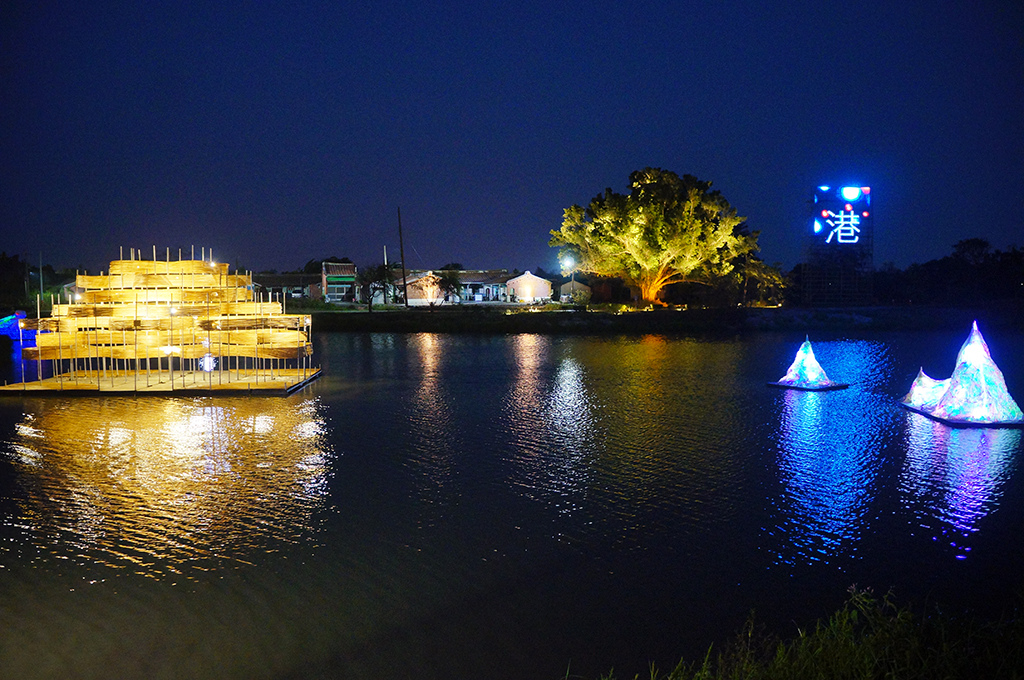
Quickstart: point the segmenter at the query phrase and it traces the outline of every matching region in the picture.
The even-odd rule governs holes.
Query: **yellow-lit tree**
[[[686,174],[681,178],[673,172],[655,168],[647,168],[630,174],[630,194],[617,194],[609,188],[592,200],[586,209],[576,204],[565,210],[561,230],[553,231],[549,246],[562,248],[576,263],[579,270],[602,276],[618,277],[639,289],[642,300],[654,302],[665,285],[683,282],[708,282],[729,272],[739,258],[757,250],[757,232],[745,233],[741,226],[745,222],[718,192],[710,190],[711,184]]]

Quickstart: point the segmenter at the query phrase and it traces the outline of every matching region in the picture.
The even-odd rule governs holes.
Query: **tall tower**
[[[823,185],[814,189],[810,217],[805,226],[804,249],[804,262],[801,279],[803,303],[812,306],[841,306],[870,304],[872,297],[873,251],[873,218],[870,187],[851,186],[833,187]]]

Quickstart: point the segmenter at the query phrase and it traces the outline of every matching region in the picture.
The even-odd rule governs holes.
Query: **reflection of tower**
[[[803,304],[818,306],[840,306],[869,304],[872,298],[873,246],[873,217],[870,187],[831,187],[823,185],[816,188],[811,202],[812,212],[804,229],[804,261],[801,277]]]

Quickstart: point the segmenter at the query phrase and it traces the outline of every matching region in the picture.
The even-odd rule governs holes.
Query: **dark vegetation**
[[[8,314],[16,308],[35,310],[36,297],[40,292],[40,265],[23,260],[17,255],[9,256],[5,253],[0,253],[0,316]],[[53,266],[46,264],[42,268],[42,297],[48,310],[50,295],[56,296],[64,284],[74,281],[77,273],[75,269],[55,270]]]
[[[890,594],[878,599],[871,591],[852,588],[844,606],[828,618],[807,629],[798,629],[792,637],[782,638],[759,629],[753,614],[736,638],[720,650],[710,649],[704,659],[690,662],[682,661],[671,671],[663,673],[652,667],[649,673],[650,680],[853,680],[886,679],[899,680],[1024,678],[1024,622],[1018,608],[1000,620],[988,621],[945,614],[936,609],[920,612],[895,604]],[[617,677],[611,672],[603,680]]]
[[[883,265],[875,274],[875,296],[880,304],[928,304],[966,306],[1008,299],[1024,300],[1024,251],[1012,246],[1007,251],[993,250],[986,240],[977,237],[960,241],[954,245],[952,254],[940,259],[910,266],[900,271],[890,264]]]
[[[314,331],[375,332],[619,334],[628,335],[663,334],[709,337],[720,337],[760,331],[826,331],[852,333],[863,331],[928,330],[965,330],[976,319],[985,330],[1000,329],[1024,331],[1024,302],[983,308],[890,307],[846,309],[802,309],[798,308],[764,309],[738,308],[679,310],[666,308],[624,313],[616,309],[624,305],[601,305],[595,312],[593,304],[589,310],[566,304],[520,309],[508,314],[504,309],[475,306],[406,309],[391,305],[384,314],[349,311],[307,309],[312,313]],[[289,305],[290,312],[298,309]]]
[[[873,279],[874,297],[877,305],[925,305],[951,307],[981,306],[1008,300],[1024,301],[1024,251],[1012,246],[1006,251],[994,250],[986,239],[972,238],[956,242],[949,256],[919,264],[913,264],[902,271],[889,262],[876,269]],[[801,266],[799,265],[789,274],[786,295],[787,303],[798,304],[801,296],[800,285]]]

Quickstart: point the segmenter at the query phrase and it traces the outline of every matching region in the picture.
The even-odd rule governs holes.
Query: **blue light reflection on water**
[[[979,531],[983,519],[996,509],[1004,487],[1017,465],[1016,454],[1020,451],[1021,435],[1020,429],[1000,428],[956,428],[908,411],[905,416],[905,436],[906,458],[900,478],[900,488],[905,506],[924,530],[936,540],[947,544],[958,558],[964,559],[972,549],[970,542],[971,535]]]
[[[868,527],[869,509],[878,492],[877,477],[882,466],[885,441],[893,427],[895,416],[890,398],[882,389],[891,371],[891,359],[886,344],[873,341],[841,340],[815,343],[819,361],[834,380],[852,384],[847,390],[819,392],[784,390],[778,398],[778,470],[783,489],[774,504],[778,512],[775,526],[768,530],[777,540],[774,546],[779,564],[792,564],[809,561],[833,562],[838,558],[857,558],[857,544]]]

